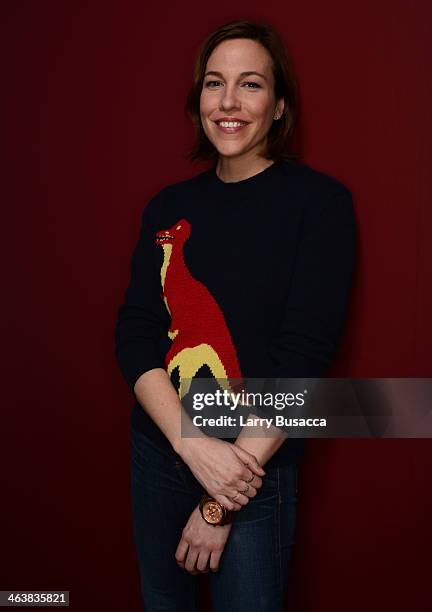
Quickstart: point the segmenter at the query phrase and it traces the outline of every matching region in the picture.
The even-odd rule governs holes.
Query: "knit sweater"
[[[235,182],[222,182],[213,166],[190,179],[166,186],[150,200],[142,214],[140,235],[132,256],[130,280],[118,312],[115,333],[115,354],[122,374],[135,400],[131,415],[131,426],[148,437],[162,449],[171,450],[169,442],[135,397],[134,384],[143,373],[154,368],[165,368],[179,393],[182,380],[200,376],[219,378],[264,377],[287,378],[324,377],[335,357],[346,313],[355,260],[356,226],[351,193],[340,181],[301,162],[281,161],[248,178]],[[267,463],[267,467],[282,465],[299,460],[305,452],[306,438],[287,438]]]

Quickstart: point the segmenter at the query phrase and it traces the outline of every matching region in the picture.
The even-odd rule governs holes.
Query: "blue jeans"
[[[213,612],[278,612],[283,610],[288,581],[289,562],[294,541],[297,497],[297,463],[267,469],[261,489],[235,516],[233,525],[221,558],[218,571],[199,575],[191,574],[177,565],[175,554],[183,529],[204,491],[188,467],[174,451],[161,449],[140,432],[131,429],[131,484],[133,533],[139,568],[142,594],[145,612],[167,611],[186,612],[198,612],[198,598],[200,579],[209,576]]]

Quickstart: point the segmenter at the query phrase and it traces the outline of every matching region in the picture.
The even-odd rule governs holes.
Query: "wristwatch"
[[[215,526],[220,526],[225,525],[231,522],[231,512],[215,499],[207,494],[204,494],[200,501],[199,508],[203,519],[209,524]]]

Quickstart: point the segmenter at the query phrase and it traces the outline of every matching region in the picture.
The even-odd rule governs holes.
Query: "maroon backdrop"
[[[353,192],[359,227],[359,266],[346,331],[334,374],[342,376],[432,376],[431,285],[430,281],[432,209],[429,147],[431,140],[430,2],[417,0],[268,2],[239,1],[205,8],[201,2],[159,4],[151,8],[144,2],[23,1],[3,3],[1,45],[6,150],[3,167],[6,261],[3,273],[3,377],[1,546],[0,589],[70,589],[72,607],[77,610],[141,610],[137,568],[132,540],[129,492],[129,418],[132,400],[113,357],[114,319],[127,282],[131,252],[138,235],[141,211],[150,197],[164,185],[191,177],[206,165],[191,165],[182,158],[193,137],[182,110],[198,45],[209,32],[228,20],[247,17],[275,24],[292,53],[301,88],[302,112],[299,140],[304,161],[342,180]],[[384,610],[423,612],[430,601],[431,444],[429,440],[346,440],[313,440],[301,473],[297,542],[291,575],[293,610],[301,612]]]

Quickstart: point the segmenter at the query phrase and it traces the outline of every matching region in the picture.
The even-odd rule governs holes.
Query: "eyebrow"
[[[246,76],[255,75],[259,76],[265,80],[267,81],[266,77],[263,74],[256,71],[246,71],[240,73],[240,76]],[[215,71],[209,71],[204,74],[204,78],[205,77],[209,75],[215,75],[223,78],[223,76],[221,72]]]

